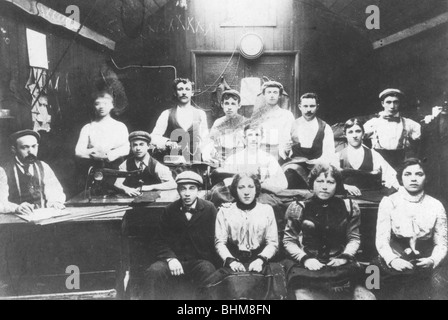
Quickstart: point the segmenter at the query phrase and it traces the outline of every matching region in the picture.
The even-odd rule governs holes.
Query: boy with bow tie
[[[372,148],[382,155],[386,161],[390,163],[396,170],[404,160],[406,156],[413,155],[408,153],[416,150],[416,143],[421,137],[421,125],[411,119],[405,118],[400,115],[400,108],[404,93],[397,89],[387,89],[379,95],[384,111],[379,114],[379,117],[372,119],[365,124],[366,137],[372,140]]]
[[[187,171],[178,175],[176,179],[180,199],[168,206],[161,218],[158,234],[155,241],[155,250],[158,261],[150,266],[145,275],[145,298],[150,300],[161,299],[172,299],[174,293],[181,280],[190,280],[194,285],[194,290],[200,288],[203,283],[216,270],[214,263],[217,258],[214,246],[214,233],[217,210],[212,203],[198,198],[200,189],[203,184],[203,178],[194,172]]]

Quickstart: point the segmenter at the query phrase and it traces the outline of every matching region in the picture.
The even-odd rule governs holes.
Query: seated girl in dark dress
[[[307,201],[294,203],[289,207],[286,214],[287,224],[283,241],[285,249],[291,261],[285,262],[287,273],[288,287],[298,300],[348,299],[375,299],[372,293],[357,284],[361,274],[360,265],[355,261],[355,256],[360,246],[360,210],[358,204],[354,201],[335,198],[336,191],[343,189],[342,174],[333,166],[325,164],[317,164],[311,172],[309,179],[309,185],[314,194],[313,198]]]

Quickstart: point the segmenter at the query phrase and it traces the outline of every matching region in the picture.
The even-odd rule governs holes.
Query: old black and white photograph
[[[0,0],[0,300],[137,300],[170,302],[166,315],[212,318],[219,315],[270,315],[272,303],[284,300],[448,300],[448,21],[448,1],[441,0]]]

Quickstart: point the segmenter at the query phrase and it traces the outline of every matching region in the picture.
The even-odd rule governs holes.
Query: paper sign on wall
[[[29,63],[31,67],[46,69],[48,70],[49,66],[48,65],[48,59],[47,50],[46,35],[35,31],[30,29],[26,29],[27,39],[28,51],[29,59]]]

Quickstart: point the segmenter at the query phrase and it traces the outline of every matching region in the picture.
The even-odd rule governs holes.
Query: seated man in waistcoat
[[[316,116],[319,106],[319,99],[316,93],[307,93],[301,97],[299,106],[302,116],[294,122],[291,131],[291,137],[292,144],[287,145],[284,150],[280,150],[280,154],[282,158],[287,159],[286,163],[282,166],[288,181],[288,189],[307,189],[308,186],[306,182],[311,169],[317,162],[326,162],[331,161],[334,157],[335,152],[334,135],[331,127],[322,120]]]
[[[8,211],[26,215],[31,215],[35,209],[46,208],[65,209],[64,205],[66,198],[63,189],[51,168],[45,163],[37,159],[39,146],[40,136],[37,132],[30,130],[24,130],[14,133],[10,138],[11,148],[14,155],[14,160],[5,167],[6,177],[9,194],[8,201]],[[4,185],[6,181],[0,181],[3,185],[3,189],[6,189]]]
[[[344,179],[344,187],[350,195],[357,196],[361,196],[363,190],[379,190],[383,187],[398,190],[400,186],[397,177],[397,173],[384,159],[379,153],[374,150],[369,149],[363,145],[364,130],[364,126],[363,122],[357,119],[350,119],[345,123],[344,128],[345,135],[347,139],[348,146],[339,153],[336,158],[336,162],[342,171],[342,175]]]
[[[193,86],[192,82],[188,79],[179,78],[174,80],[173,86],[174,94],[177,103],[176,107],[164,111],[159,118],[151,135],[153,144],[159,149],[166,150],[171,150],[171,155],[177,155],[180,153],[188,163],[202,161],[202,144],[205,143],[209,133],[206,115],[204,111],[192,106]]]
[[[120,171],[126,171],[131,172],[140,170],[140,173],[136,176],[125,178],[119,178],[115,183],[115,187],[129,196],[133,197],[138,196],[141,192],[171,190],[176,188],[176,184],[169,168],[159,163],[157,160],[153,159],[149,153],[149,148],[151,141],[151,137],[147,132],[141,131],[130,133],[129,140],[133,156],[119,166]]]

